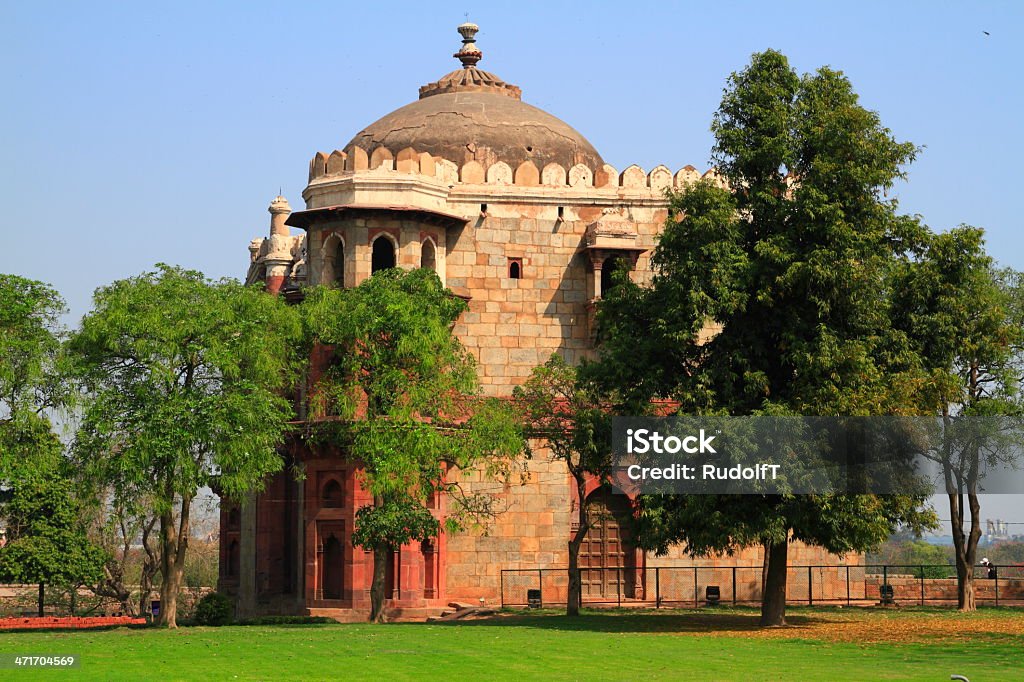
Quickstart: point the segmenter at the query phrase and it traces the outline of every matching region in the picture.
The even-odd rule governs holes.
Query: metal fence
[[[698,607],[713,603],[739,605],[760,603],[762,596],[762,566],[693,566],[689,567],[646,567],[580,568],[583,605],[657,608],[668,607]],[[957,604],[956,568],[950,565],[911,565],[859,564],[789,566],[787,570],[787,603],[816,605],[893,602],[899,604]],[[533,569],[502,569],[500,577],[501,603],[506,606],[565,606],[568,593],[568,568],[537,568]],[[995,577],[989,577],[989,566],[977,566],[975,570],[975,594],[978,603],[1008,606],[1024,606],[1024,566],[995,566]]]

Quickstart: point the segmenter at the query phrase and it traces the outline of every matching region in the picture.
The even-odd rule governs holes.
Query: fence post
[[[925,591],[924,568],[923,564],[920,568],[920,589],[921,597],[920,604],[923,606],[925,602]]]
[[[660,609],[661,600],[660,591],[660,567],[655,567],[655,577],[656,599],[656,609]]]
[[[698,608],[699,605],[698,600],[698,569],[695,565],[693,568],[694,572],[694,607]]]
[[[995,606],[998,607],[999,603],[999,585],[998,580],[999,566],[995,567],[996,572],[994,578],[995,602]]]
[[[736,574],[737,569],[734,565],[732,568],[732,602],[734,607],[737,603],[737,597]]]
[[[617,599],[618,607],[621,608],[622,592],[623,583],[622,582],[622,571],[621,567],[616,567],[617,575]]]
[[[539,608],[543,608],[543,597],[542,574],[542,569],[537,569],[538,577],[538,588],[540,592],[540,601]]]
[[[851,606],[851,594],[850,571],[850,567],[848,563],[846,566],[846,580],[847,602],[847,607]],[[865,581],[866,579],[866,570],[865,572]]]
[[[813,606],[813,584],[812,567],[808,565],[807,569],[808,585],[808,600],[809,606]]]
[[[501,606],[503,609],[505,605],[504,598],[504,569],[501,569],[500,574],[500,590]]]

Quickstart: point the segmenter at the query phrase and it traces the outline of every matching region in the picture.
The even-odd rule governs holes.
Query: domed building
[[[271,235],[251,242],[248,282],[263,282],[269,292],[297,298],[300,287],[324,284],[355,287],[379,269],[428,267],[469,306],[453,330],[477,359],[480,381],[487,395],[507,396],[555,352],[573,364],[593,354],[593,310],[617,268],[641,284],[650,278],[649,256],[667,215],[666,188],[681,187],[702,177],[691,165],[673,173],[663,165],[646,172],[634,164],[620,172],[609,165],[582,134],[563,121],[522,101],[522,90],[477,67],[483,55],[473,39],[479,28],[468,22],[459,27],[461,68],[419,88],[419,98],[366,126],[341,150],[317,153],[310,162],[304,210],[292,212],[283,196],[270,203]],[[342,619],[363,619],[368,611],[373,555],[351,545],[354,512],[371,501],[357,483],[357,465],[338,452],[294,442],[285,456],[306,471],[301,482],[284,472],[271,479],[264,492],[243,506],[221,505],[221,591],[236,598],[240,616],[275,613],[329,615]],[[393,615],[412,617],[429,614],[452,601],[525,604],[528,590],[542,588],[542,600],[565,603],[567,548],[579,502],[563,463],[548,463],[541,449],[530,463],[530,482],[501,492],[506,508],[486,534],[444,534],[435,541],[401,547],[388,566],[387,591]],[[704,597],[692,560],[678,553],[663,558],[646,554],[630,544],[631,514],[626,496],[606,494],[594,483],[589,501],[595,521],[581,550],[585,602],[653,602],[656,594],[683,602]],[[709,569],[699,573],[700,584],[735,585],[740,600],[760,589],[761,553],[754,551],[726,559],[696,562],[705,567],[728,565],[720,576]],[[790,590],[810,589],[821,600],[836,577],[847,592],[840,560],[809,548],[790,549],[791,563],[839,565],[833,575],[794,574]],[[493,487],[494,482],[477,479],[466,484]],[[436,514],[443,515],[443,500],[437,501]]]

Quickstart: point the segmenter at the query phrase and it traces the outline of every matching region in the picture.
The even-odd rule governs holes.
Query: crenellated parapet
[[[525,161],[514,167],[501,160],[488,164],[475,160],[460,165],[409,146],[395,154],[384,147],[378,147],[369,155],[360,146],[352,145],[343,151],[337,150],[330,153],[318,152],[309,163],[309,184],[365,171],[393,171],[398,173],[425,176],[448,184],[517,186],[524,187],[558,187],[635,190],[659,193],[672,189],[678,190],[705,178],[724,188],[726,181],[712,168],[702,173],[690,164],[674,172],[662,164],[647,172],[638,165],[631,165],[620,172],[608,164],[593,168],[581,163],[566,168],[556,163],[549,163],[540,168],[531,161]]]

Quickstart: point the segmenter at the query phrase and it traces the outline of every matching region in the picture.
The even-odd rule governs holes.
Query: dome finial
[[[468,69],[473,67],[479,62],[482,57],[482,53],[477,47],[475,43],[475,35],[479,30],[479,26],[471,22],[467,21],[457,27],[458,32],[462,35],[463,39],[462,41],[463,45],[459,52],[455,53],[453,57],[458,58],[462,63],[464,68]]]

